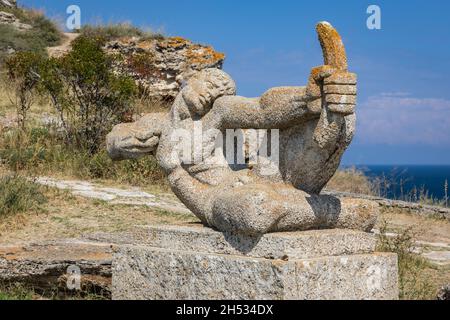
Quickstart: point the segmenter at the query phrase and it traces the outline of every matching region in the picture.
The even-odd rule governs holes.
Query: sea
[[[450,165],[359,165],[354,167],[361,171],[380,187],[376,188],[381,191],[381,195],[391,199],[400,199],[410,201],[419,201],[418,197],[425,195],[428,199],[433,199],[438,202],[443,201],[447,198],[447,202],[450,204],[449,194],[450,174]]]

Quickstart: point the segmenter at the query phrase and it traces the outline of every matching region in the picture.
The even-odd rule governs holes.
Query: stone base
[[[398,299],[397,258],[395,254],[385,253],[375,253],[375,238],[371,234],[347,230],[328,230],[270,234],[257,238],[252,238],[220,233],[204,227],[139,227],[135,239],[138,244],[118,246],[114,251],[112,278],[112,299],[186,299],[190,300],[209,299],[361,299]]]

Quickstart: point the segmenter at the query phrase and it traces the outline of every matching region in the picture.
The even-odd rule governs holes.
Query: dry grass
[[[16,175],[6,175],[1,177],[0,178],[0,218],[3,217],[27,211],[30,209],[37,208],[47,201],[41,190],[41,186],[23,177]]]
[[[40,208],[12,216],[2,217],[0,221],[0,244],[8,244],[22,242],[28,242],[51,239],[80,238],[90,233],[101,232],[113,233],[130,230],[137,225],[162,224],[184,224],[198,221],[193,215],[174,213],[142,206],[112,205],[102,201],[73,196],[69,192],[48,188],[43,192],[49,201]]]
[[[329,190],[352,193],[372,195],[373,193],[372,185],[369,179],[365,176],[363,172],[358,170],[355,168],[350,168],[343,170],[338,170],[334,176],[329,182],[326,187]]]
[[[33,291],[26,288],[20,284],[16,283],[17,284],[5,285],[0,285],[0,301],[23,300],[31,300],[36,299],[38,298]]]
[[[8,122],[15,126],[14,121],[16,118],[16,110],[14,105],[11,101],[13,98],[12,88],[10,87],[5,74],[0,71],[0,132],[3,126]],[[51,116],[56,117],[56,114],[53,109],[49,102],[47,98],[36,96],[33,104],[30,109],[28,113],[28,125],[31,126],[37,125],[42,123],[42,118]]]
[[[114,24],[112,23],[108,24],[88,25],[83,26],[80,32],[83,35],[90,37],[101,38],[107,41],[115,40],[126,37],[137,37],[146,40],[158,39],[162,39],[165,37],[159,32],[154,32],[150,30],[143,30],[129,23],[125,22],[123,23]]]
[[[441,272],[430,264],[426,259],[415,253],[415,231],[411,227],[405,229],[400,233],[395,236],[388,236],[388,222],[384,221],[380,228],[380,234],[378,247],[378,251],[385,252],[392,252],[396,253],[398,258],[399,282],[400,299],[407,300],[431,300],[436,299],[438,291],[443,283],[437,280]]]
[[[408,228],[412,228],[415,232],[415,236],[416,240],[434,242],[446,243],[450,244],[450,224],[447,220],[428,218],[430,217],[423,217],[416,214],[410,214],[405,209],[397,208],[382,208],[381,214],[377,228],[380,228],[380,224],[384,221],[388,221],[389,230],[393,232],[400,233]]]
[[[415,241],[421,241],[450,244],[450,223],[445,220],[436,220],[409,214],[399,208],[394,209],[383,209],[377,227],[381,231],[382,235],[380,238],[379,250],[383,251],[396,252],[399,256],[399,270],[401,298],[408,300],[418,300],[435,299],[439,289],[445,285],[450,283],[450,270],[429,263],[415,253]],[[387,233],[394,233],[398,236],[390,237],[386,236]]]

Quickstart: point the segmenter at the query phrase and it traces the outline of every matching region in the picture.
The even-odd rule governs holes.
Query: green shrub
[[[72,42],[72,50],[66,55],[58,59],[52,58],[45,62],[40,70],[41,80],[41,92],[49,95],[54,106],[61,120],[67,142],[92,154],[96,154],[101,147],[107,134],[115,124],[122,122],[125,117],[129,115],[132,110],[131,106],[137,90],[134,80],[127,76],[114,73],[114,67],[117,57],[105,53],[102,48],[102,40],[81,36]]]
[[[128,160],[120,162],[114,162],[110,159],[105,150],[101,150],[95,154],[91,154],[85,150],[75,148],[65,143],[63,137],[53,128],[39,127],[25,130],[11,130],[0,137],[0,157],[5,165],[10,169],[16,171],[26,171],[30,174],[35,175],[62,173],[67,176],[73,176],[82,179],[104,179],[144,186],[151,184],[167,187],[165,176],[162,170],[158,165],[156,159],[151,156],[142,158],[138,160]]]
[[[6,59],[7,76],[8,84],[14,94],[14,98],[11,99],[15,106],[18,119],[18,124],[21,129],[25,129],[27,115],[33,103],[36,96],[35,91],[40,79],[39,73],[39,69],[43,59],[40,54],[38,54],[31,52],[19,52]]]
[[[35,209],[46,201],[46,199],[41,190],[40,186],[20,176],[15,175],[13,176],[4,176],[0,178],[0,217]]]

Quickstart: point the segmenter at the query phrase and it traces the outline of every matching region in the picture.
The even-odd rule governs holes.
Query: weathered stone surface
[[[111,268],[112,252],[111,245],[91,242],[86,242],[74,240],[65,240],[61,241],[50,241],[32,244],[28,244],[12,246],[0,246],[0,283],[10,283],[19,282],[23,284],[31,286],[35,289],[44,291],[53,290],[57,288],[67,289],[67,270],[69,266],[75,266],[80,268],[81,274],[80,282],[81,288],[86,291],[98,293],[108,296],[110,292],[111,278]]]
[[[140,226],[134,230],[132,243],[137,244],[180,251],[197,251],[207,253],[235,255],[242,255],[250,257],[287,260],[351,254],[370,253],[375,250],[376,240],[373,234],[357,231],[332,229],[328,230],[278,233],[266,234],[260,237],[251,237],[230,233],[222,233],[200,225],[196,226]]]
[[[355,128],[356,76],[348,72],[345,49],[338,33],[329,23],[323,22],[316,27],[322,47],[325,65],[313,68],[306,87],[279,87],[270,89],[259,98],[248,98],[236,96],[236,86],[230,76],[218,69],[206,69],[191,77],[177,97],[169,114],[156,120],[116,126],[107,138],[108,151],[113,159],[133,158],[155,153],[159,163],[166,172],[173,191],[186,206],[206,225],[228,232],[234,232],[249,236],[257,236],[269,232],[333,228],[343,228],[370,231],[375,223],[378,212],[378,204],[363,200],[341,200],[332,196],[320,195],[321,191],[337,170],[344,152],[352,140]],[[230,129],[256,130],[273,129],[279,130],[278,140],[270,144],[278,146],[276,161],[268,156],[260,156],[254,164],[252,159],[238,163],[229,163],[221,150],[216,153],[218,144],[224,149],[243,149],[245,144],[231,147],[219,139]],[[184,42],[169,40],[161,48],[169,51],[185,47]],[[194,142],[179,147],[179,140],[184,138]],[[260,155],[266,146],[255,143]],[[269,133],[265,133],[263,140],[268,138]],[[195,145],[200,144],[200,153]]]
[[[349,104],[353,105],[356,104],[356,96],[350,95],[328,94],[330,95],[327,95],[326,100],[328,103],[335,104]],[[349,90],[344,90],[347,91],[351,91]]]
[[[332,84],[334,85],[351,84],[355,85],[357,82],[357,75],[353,73],[345,73],[339,72],[341,73],[336,73],[324,79],[324,84],[327,85]]]
[[[443,301],[450,301],[450,284],[443,286],[439,291],[438,296],[438,300]]]
[[[302,233],[264,235],[256,245],[253,238],[247,239],[241,237],[223,236],[216,232],[197,228],[169,228],[159,229],[150,227],[144,230],[149,234],[147,240],[139,245],[124,245],[114,248],[112,294],[114,299],[323,299],[398,299],[397,274],[397,260],[395,254],[373,253],[373,244],[371,236],[351,231],[318,231]],[[362,240],[360,244],[349,242]],[[334,238],[337,242],[330,246]],[[304,248],[309,245],[313,248]],[[372,253],[360,253],[364,251]]]
[[[450,251],[432,251],[430,252],[426,252],[421,255],[432,263],[438,266],[446,269],[450,269]]]
[[[9,8],[13,8],[17,7],[17,1],[15,0],[0,0],[0,8],[3,7]]]

